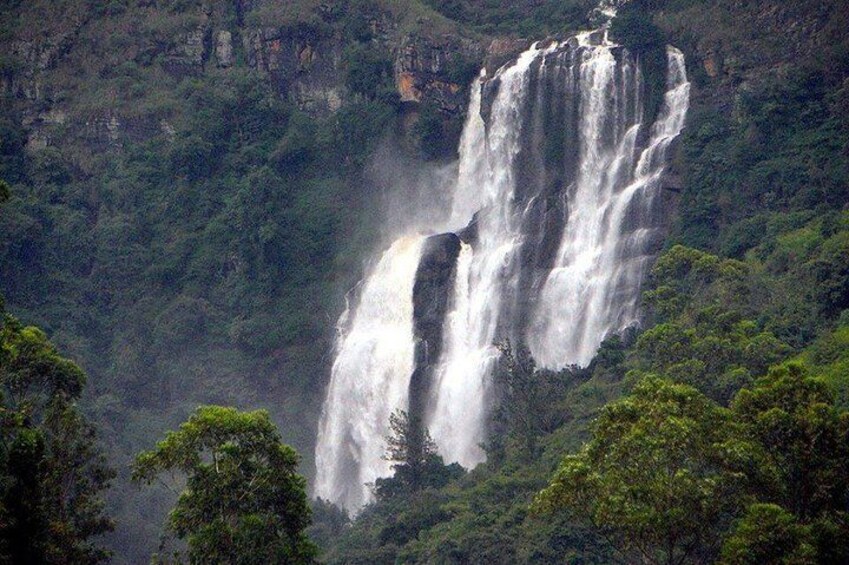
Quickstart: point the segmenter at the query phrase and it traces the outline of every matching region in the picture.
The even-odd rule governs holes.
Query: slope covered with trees
[[[490,36],[541,38],[587,26],[593,2],[309,1],[8,1],[0,14],[0,178],[0,203],[0,288],[16,317],[42,327],[62,352],[81,363],[91,379],[83,397],[80,370],[57,355],[44,334],[3,315],[4,477],[1,552],[72,550],[95,562],[104,555],[91,537],[109,530],[97,494],[112,476],[92,445],[90,421],[96,424],[119,478],[109,495],[118,530],[109,539],[117,562],[143,562],[154,551],[173,495],[159,486],[141,491],[129,483],[133,457],[204,403],[268,409],[288,441],[304,454],[307,476],[335,319],[380,234],[386,176],[416,184],[411,169],[452,158],[463,113],[464,87],[481,65]],[[651,275],[642,330],[607,339],[590,366],[555,372],[538,369],[523,344],[504,343],[487,462],[469,473],[443,463],[399,414],[396,438],[413,437],[417,455],[408,461],[405,440],[395,445],[396,476],[376,485],[381,496],[352,523],[333,506],[317,501],[309,533],[320,546],[320,560],[337,563],[426,562],[608,562],[637,553],[649,561],[841,563],[847,555],[845,447],[849,386],[849,120],[849,14],[838,1],[632,0],[622,11],[612,33],[643,59],[648,83],[659,87],[657,55],[668,42],[684,50],[693,84],[691,110],[672,165],[677,211],[668,242]],[[57,378],[39,385],[38,402],[20,405],[20,371],[5,368],[28,351]],[[60,447],[91,461],[67,476],[81,485],[79,497],[59,498],[53,488]],[[646,461],[661,462],[676,479],[662,484],[650,471],[630,481],[620,470]],[[29,548],[8,545],[26,527],[54,532]],[[65,504],[73,509],[64,527],[43,529]],[[147,454],[151,474],[165,466],[163,451]],[[393,154],[393,170],[378,170],[377,151]],[[430,75],[426,52],[447,63]],[[190,540],[204,533],[172,522]]]
[[[412,156],[444,151],[441,129],[463,118],[431,109],[429,125],[398,132],[405,120],[393,76],[393,52],[404,38],[457,33],[452,23],[418,2],[245,2],[68,0],[6,3],[0,14],[2,101],[0,108],[0,176],[10,184],[9,200],[0,217],[0,281],[10,309],[27,322],[37,323],[92,376],[84,407],[102,431],[119,476],[109,498],[118,524],[111,543],[122,550],[116,559],[143,560],[154,548],[171,494],[156,488],[144,494],[129,484],[129,466],[134,454],[167,429],[175,427],[200,403],[267,408],[306,459],[305,470],[310,474],[312,447],[336,316],[377,238],[384,186],[368,170],[373,152],[385,138],[402,137]],[[480,66],[457,55],[442,72],[460,82]],[[442,145],[430,148],[427,134]]]

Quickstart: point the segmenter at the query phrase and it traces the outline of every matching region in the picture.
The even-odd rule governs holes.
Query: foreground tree
[[[304,532],[310,521],[304,478],[296,472],[299,457],[292,448],[281,443],[281,437],[265,411],[241,412],[227,407],[205,406],[199,408],[178,430],[170,432],[154,449],[137,455],[133,468],[133,479],[148,484],[165,471],[179,471],[186,475],[187,483],[170,515],[168,524],[178,537],[188,542],[188,558],[191,563],[220,564],[311,563],[317,551]]]
[[[112,529],[112,522],[105,516],[101,491],[107,487],[114,474],[96,446],[94,430],[77,409],[76,402],[82,393],[86,380],[83,371],[74,363],[61,357],[42,331],[34,327],[26,327],[5,312],[0,298],[0,482],[0,562],[25,563],[58,563],[91,564],[107,560],[108,554],[91,539]]]
[[[770,479],[762,483],[754,493],[759,500],[771,503],[749,510],[748,518],[738,524],[723,553],[730,555],[755,555],[752,559],[735,561],[741,563],[797,563],[803,557],[824,564],[849,563],[849,416],[849,412],[841,411],[835,406],[833,393],[825,383],[808,375],[802,366],[793,363],[772,368],[750,389],[740,390],[732,404],[732,410],[746,438],[760,445],[764,455],[761,475]],[[762,557],[760,552],[778,545],[764,541],[763,531],[777,532],[783,528],[795,532],[806,532],[806,542],[793,551],[793,555],[801,555],[796,561],[771,561]],[[814,552],[807,551],[813,545]]]
[[[752,457],[751,446],[735,441],[730,412],[718,406],[692,387],[674,384],[656,377],[646,377],[636,387],[631,396],[605,406],[595,425],[592,438],[580,453],[564,458],[550,486],[538,495],[535,506],[538,511],[566,510],[599,529],[617,550],[622,561],[663,564],[703,563],[712,562],[718,557],[722,533],[730,518],[741,510],[746,475],[738,469]]]
[[[790,364],[771,368],[765,377],[760,378],[752,389],[744,389],[733,399],[732,408],[746,434],[763,446],[767,456],[767,464],[775,480],[760,497],[782,505],[804,523],[811,521],[821,514],[845,510],[849,493],[849,412],[841,412],[835,406],[833,393],[823,381],[809,377],[801,365]]]

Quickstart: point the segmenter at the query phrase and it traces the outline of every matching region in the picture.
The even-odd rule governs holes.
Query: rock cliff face
[[[415,349],[415,368],[410,380],[410,416],[421,420],[424,416],[423,411],[427,394],[431,387],[434,370],[439,359],[443,341],[444,321],[450,306],[449,302],[456,272],[456,263],[461,247],[461,239],[452,232],[429,237],[425,242],[415,280],[413,292]]]
[[[779,2],[775,0],[754,0],[745,4],[745,9],[730,0],[722,0],[709,5],[699,5],[674,11],[660,12],[655,19],[669,40],[685,50],[697,87],[694,92],[697,100],[731,111],[741,92],[756,88],[760,83],[781,77],[800,60],[805,60],[828,51],[840,43],[849,22],[849,13],[836,2]]]
[[[130,103],[138,94],[111,91],[108,96],[93,96],[93,102],[80,109],[73,102],[74,92],[88,88],[79,81],[109,79],[131,67],[152,75],[165,73],[175,89],[184,80],[247,68],[266,77],[277,93],[316,117],[329,116],[355,97],[346,86],[346,51],[352,43],[333,4],[317,6],[311,20],[297,21],[260,11],[262,3],[244,0],[236,3],[206,1],[196,8],[177,14],[156,8],[156,3],[144,2],[121,13],[81,11],[66,20],[51,7],[41,8],[35,4],[31,10],[41,14],[26,19],[42,23],[42,30],[17,30],[0,43],[7,56],[0,63],[0,93],[18,107],[29,136],[29,149],[40,150],[70,135],[94,151],[120,146],[126,141],[162,136],[167,140],[175,133],[162,125],[171,121],[161,115],[145,115],[144,104]],[[484,57],[488,40],[455,31],[431,32],[425,22],[416,29],[401,28],[396,15],[376,7],[374,13],[366,14],[368,43],[391,61],[398,98],[413,115],[422,104],[436,108],[446,120],[463,116],[467,97],[465,89]],[[107,45],[116,26],[127,34],[116,48]],[[81,61],[92,68],[76,82],[71,79]],[[129,77],[139,81],[136,89],[145,87],[136,70]],[[109,55],[98,61],[98,51],[105,48]]]
[[[334,112],[340,108],[347,93],[344,84],[343,54],[344,46],[338,37],[322,37],[306,29],[261,28],[244,30],[243,47],[248,66],[267,75],[282,95],[287,95],[304,110],[319,114]]]
[[[403,38],[395,53],[394,64],[396,86],[402,102],[430,102],[446,113],[454,113],[462,111],[466,103],[465,82],[469,80],[470,64],[474,68],[483,58],[484,51],[481,44],[468,39],[456,36],[437,38],[430,38],[419,35],[408,35]]]

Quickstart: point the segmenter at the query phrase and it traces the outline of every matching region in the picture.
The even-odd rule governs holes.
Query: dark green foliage
[[[431,160],[450,157],[456,154],[456,148],[454,143],[459,137],[459,131],[451,132],[445,131],[453,125],[447,121],[445,116],[437,108],[430,104],[426,104],[419,108],[418,118],[413,129],[413,134],[417,138],[419,147],[425,160]]]
[[[840,312],[849,308],[849,231],[843,231],[825,241],[822,246],[817,257],[810,262],[809,266],[812,277],[812,282],[816,284],[814,296],[822,309],[821,314],[825,317],[834,317]]]
[[[25,327],[4,311],[0,300],[0,430],[2,437],[0,444],[0,559],[14,563],[97,563],[105,561],[110,555],[94,540],[114,527],[111,520],[104,515],[101,491],[107,487],[114,475],[97,447],[93,428],[78,411],[76,404],[85,383],[85,375],[73,362],[60,357],[43,332],[33,327]]]
[[[439,488],[463,474],[462,468],[456,464],[446,466],[441,458],[436,452],[436,446],[422,422],[415,418],[410,418],[404,410],[397,410],[391,414],[389,423],[390,435],[386,437],[387,447],[384,458],[392,463],[393,477],[376,479],[374,487],[375,494],[379,500],[387,500],[399,497],[405,497],[427,488]]]
[[[521,2],[501,0],[427,0],[426,3],[453,20],[469,25],[485,33],[500,34],[513,32],[528,36],[541,36],[586,27],[588,14],[598,4],[590,0],[573,0],[563,1],[547,0],[540,2],[525,1]]]
[[[4,105],[0,125],[0,166],[13,191],[0,216],[0,280],[11,305],[27,319],[42,322],[63,346],[84,362],[96,385],[91,394],[92,417],[104,428],[111,454],[122,468],[146,438],[181,422],[198,403],[231,403],[275,407],[275,419],[292,422],[286,439],[309,451],[319,410],[320,381],[342,295],[355,281],[372,234],[374,201],[361,167],[396,117],[394,102],[364,98],[321,120],[297,110],[266,76],[249,69],[239,60],[241,39],[234,35],[236,65],[220,71],[211,63],[203,74],[176,78],[158,74],[162,56],[146,58],[145,43],[180,37],[181,32],[95,33],[101,24],[117,25],[114,20],[96,18],[79,43],[104,48],[100,41],[139,42],[139,55],[136,61],[103,62],[104,71],[88,75],[85,92],[102,88],[112,74],[125,74],[142,93],[129,103],[120,89],[115,111],[121,114],[121,144],[93,151],[76,135],[79,127],[53,128],[51,146],[25,152],[26,134],[12,105]],[[118,533],[110,541],[121,549],[118,560],[141,561],[149,556],[168,501],[164,490],[142,498],[123,473],[111,501],[120,509]],[[186,16],[185,7],[128,5],[126,17],[153,26]],[[74,106],[66,109],[69,122],[82,124]],[[156,14],[139,19],[137,9]],[[141,127],[123,116],[139,116]],[[33,10],[51,8],[45,4],[29,5]],[[136,47],[116,48],[124,56]],[[201,2],[190,7],[200,13]]]
[[[588,369],[574,368],[558,372],[535,369],[528,364],[531,360],[522,354],[523,370],[533,370],[533,378],[515,379],[508,374],[499,373],[499,388],[513,385],[514,390],[503,390],[495,413],[492,431],[486,445],[489,461],[466,474],[455,464],[429,470],[429,487],[412,495],[383,498],[365,509],[342,535],[328,546],[323,558],[330,563],[392,563],[397,560],[413,563],[559,563],[566,555],[580,563],[609,563],[611,555],[596,532],[566,516],[543,519],[532,515],[528,508],[536,492],[542,488],[564,449],[576,447],[585,425],[600,405],[619,394],[623,374],[624,342],[617,337],[604,343],[602,352]],[[529,457],[527,442],[529,433],[538,434],[532,440],[535,456]],[[535,414],[521,413],[530,406],[540,410]]]
[[[533,460],[539,455],[538,438],[556,430],[566,419],[552,399],[562,398],[575,383],[589,378],[589,374],[576,367],[568,368],[558,372],[547,370],[538,370],[528,348],[521,343],[514,350],[509,340],[504,340],[495,344],[501,354],[500,364],[494,377],[500,398],[493,418],[496,429],[490,436],[490,442],[487,446],[488,456],[495,461],[503,461],[508,448],[515,448],[526,461]],[[597,365],[615,360],[599,359]]]
[[[179,538],[187,540],[189,561],[194,563],[249,564],[272,563],[311,563],[316,549],[303,532],[310,522],[310,510],[306,500],[305,481],[296,471],[299,456],[292,448],[281,443],[279,434],[265,411],[243,413],[231,408],[206,406],[200,408],[175,432],[170,432],[153,450],[141,453],[135,458],[132,479],[150,484],[161,472],[178,471],[186,476],[186,485],[169,517],[169,527]]]
[[[312,522],[305,532],[309,537],[320,548],[326,548],[332,545],[350,524],[350,518],[347,512],[343,509],[327,501],[317,498],[310,502],[312,518]]]
[[[640,62],[644,82],[646,123],[653,123],[661,108],[666,88],[667,62],[666,46],[667,42],[663,32],[652,22],[652,15],[643,2],[629,2],[618,11],[610,26],[610,34],[613,40],[624,45],[627,49],[636,54]]]
[[[291,117],[285,133],[269,157],[281,173],[292,175],[296,175],[303,171],[316,156],[315,154],[317,142],[316,137],[317,133],[313,120],[301,113],[294,113]]]
[[[738,257],[760,242],[755,227],[764,220],[764,211],[787,213],[810,209],[822,211],[841,209],[847,198],[846,188],[849,184],[849,157],[845,149],[849,144],[849,131],[843,118],[842,101],[846,97],[841,78],[845,73],[846,62],[840,57],[826,51],[820,59],[808,61],[779,76],[768,74],[742,92],[735,116],[695,102],[683,140],[686,186],[682,199],[682,210],[679,231],[681,241],[693,246],[723,251]]]
[[[25,134],[20,124],[20,117],[5,107],[0,112],[0,178],[13,183],[19,181],[23,173],[25,160],[24,154]]]
[[[394,117],[395,108],[379,101],[362,101],[351,103],[338,112],[334,118],[334,127],[333,132],[337,157],[343,160],[343,164],[361,166],[374,149],[378,141],[386,132]]]
[[[652,20],[652,14],[643,7],[643,3],[637,2],[631,2],[621,9],[612,23],[610,30],[611,35],[616,41],[621,43],[634,52],[640,54],[656,49],[665,47],[666,42],[663,34]]]
[[[362,45],[358,44],[348,48],[345,54],[346,69],[345,84],[353,93],[372,99],[383,99],[389,102],[395,94],[392,72],[392,61],[380,50],[370,45]]]

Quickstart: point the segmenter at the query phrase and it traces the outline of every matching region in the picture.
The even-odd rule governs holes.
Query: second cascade
[[[536,44],[490,78],[483,73],[472,87],[468,113],[459,148],[460,160],[449,213],[431,228],[434,235],[409,234],[392,243],[360,286],[358,298],[341,317],[330,384],[322,413],[316,450],[316,495],[356,512],[372,499],[369,483],[391,474],[390,463],[382,459],[391,412],[403,408],[428,427],[444,460],[470,468],[483,461],[489,410],[492,403],[491,374],[499,354],[493,342],[503,338],[527,344],[539,365],[554,369],[589,363],[603,339],[639,323],[639,295],[647,267],[663,241],[669,206],[663,188],[668,149],[683,128],[689,101],[689,87],[682,52],[668,46],[663,103],[649,108],[649,88],[637,57],[608,40],[604,30],[579,34],[561,43]]]

